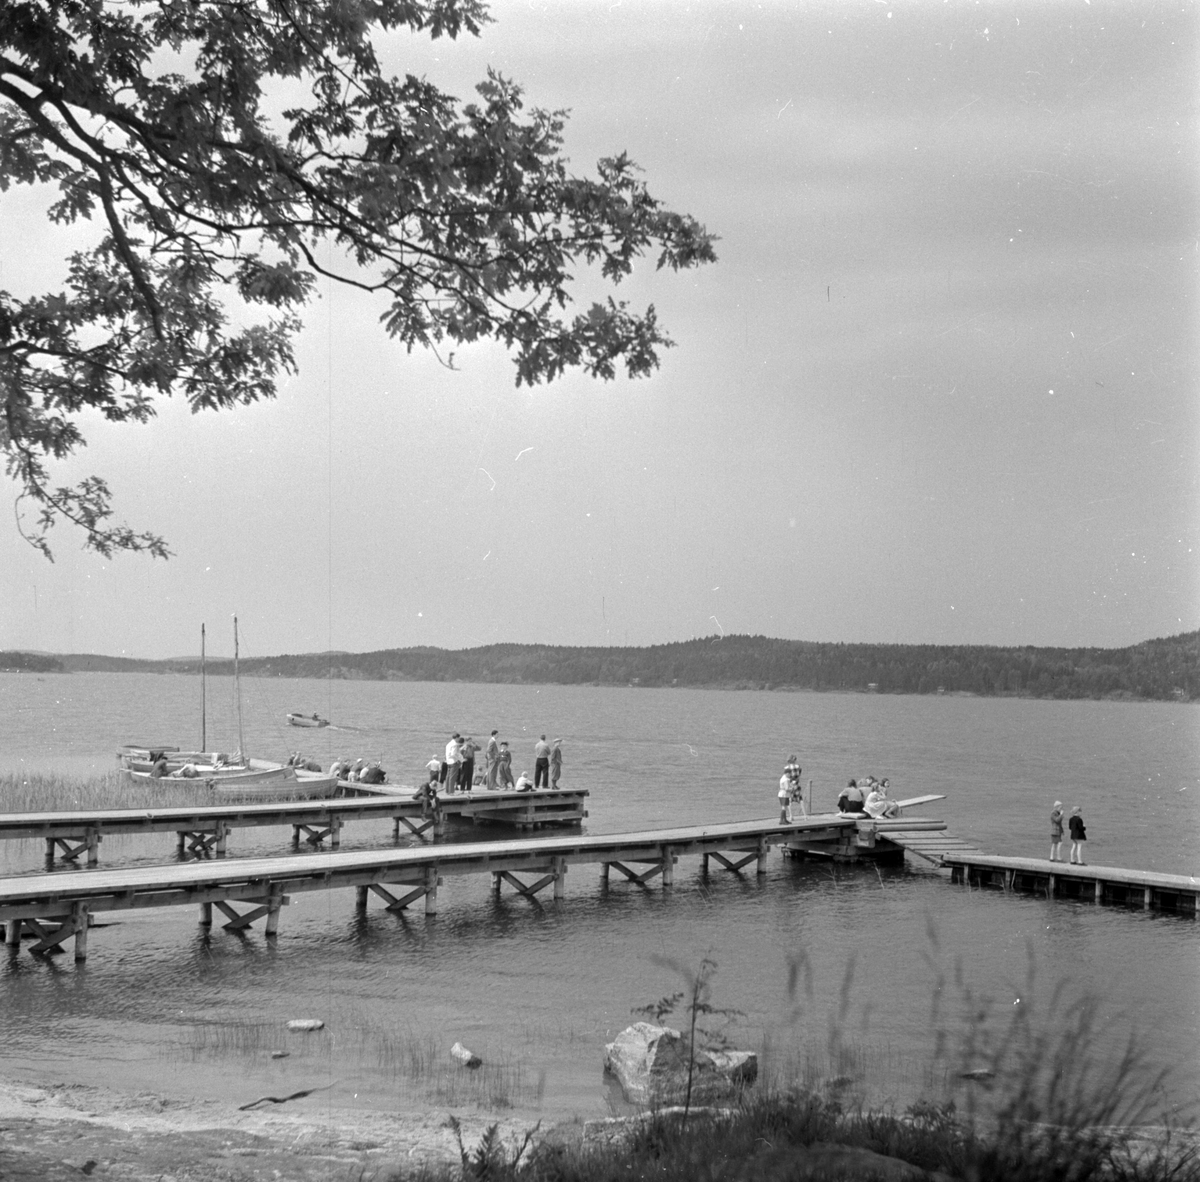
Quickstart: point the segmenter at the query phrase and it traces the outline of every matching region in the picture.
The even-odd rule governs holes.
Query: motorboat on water
[[[289,724],[296,727],[319,728],[329,727],[330,722],[316,714],[307,715],[296,712],[289,712],[286,717]]]

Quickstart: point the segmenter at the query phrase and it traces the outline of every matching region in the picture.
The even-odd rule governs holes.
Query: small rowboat
[[[322,718],[316,714],[308,715],[293,712],[287,714],[287,719],[289,724],[296,727],[321,728],[329,726],[330,722]]]

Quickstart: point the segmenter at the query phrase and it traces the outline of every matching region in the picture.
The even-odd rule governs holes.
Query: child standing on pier
[[[1083,850],[1083,845],[1086,841],[1086,832],[1080,806],[1075,806],[1068,822],[1071,839],[1070,863],[1084,865]]]
[[[1063,826],[1064,818],[1062,802],[1055,801],[1050,818],[1052,831],[1050,861],[1061,861],[1061,845],[1063,838]]]

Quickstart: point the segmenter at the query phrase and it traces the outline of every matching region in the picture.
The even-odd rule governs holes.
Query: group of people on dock
[[[1083,846],[1087,839],[1082,813],[1081,806],[1075,806],[1066,820],[1071,839],[1070,855],[1069,860],[1071,864],[1085,865],[1083,854]],[[1061,848],[1064,832],[1064,820],[1063,805],[1061,801],[1055,801],[1051,814],[1051,844],[1050,861],[1062,861]]]
[[[335,776],[340,781],[368,784],[381,784],[386,782],[386,773],[379,761],[369,761],[361,758],[354,761],[343,759],[336,760],[330,765],[329,774]],[[296,763],[297,767],[307,767],[313,770],[321,770],[319,765],[310,761],[306,763]]]
[[[847,786],[838,797],[837,811],[844,814],[859,815],[877,818],[892,818],[899,815],[900,809],[896,802],[888,797],[889,782],[887,778],[879,779],[872,775],[850,779]]]
[[[482,748],[472,737],[454,732],[446,746],[443,757],[433,756],[426,765],[427,787],[433,791],[442,790],[448,793],[468,792],[474,789],[530,791],[537,789],[557,789],[562,771],[562,738],[556,738],[551,746],[543,733],[534,748],[535,772],[532,780],[526,771],[515,781],[512,770],[512,754],[508,741],[498,740],[498,729],[493,729],[483,749],[482,767],[477,767],[477,756]]]

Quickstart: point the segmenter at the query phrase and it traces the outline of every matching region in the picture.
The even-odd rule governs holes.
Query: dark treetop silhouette
[[[621,363],[632,377],[648,374],[669,342],[650,306],[640,315],[612,297],[572,314],[566,284],[583,267],[616,285],[644,253],[675,269],[714,260],[713,239],[693,218],[661,208],[624,154],[599,161],[596,180],[569,176],[561,151],[564,112],[522,109],[520,88],[491,70],[465,106],[421,78],[382,75],[371,34],[404,27],[436,37],[478,32],[489,17],[479,0],[29,0],[0,4],[0,185],[56,183],[53,222],[95,221],[99,241],[71,256],[65,288],[22,299],[0,290],[0,432],[8,473],[38,511],[22,532],[49,558],[48,530],[62,518],[83,528],[87,546],[106,556],[123,549],[168,555],[163,538],[111,522],[110,490],[99,476],[53,488],[48,465],[84,445],[78,416],[92,408],[112,421],[147,421],[161,396],[182,393],[195,411],[230,407],[274,396],[278,375],[291,371],[299,314],[319,275],[386,296],[385,329],[407,346],[443,347],[484,338],[502,341],[515,358],[517,384],[551,380],[571,366],[607,380]],[[268,110],[279,94],[298,97],[277,116]]]

